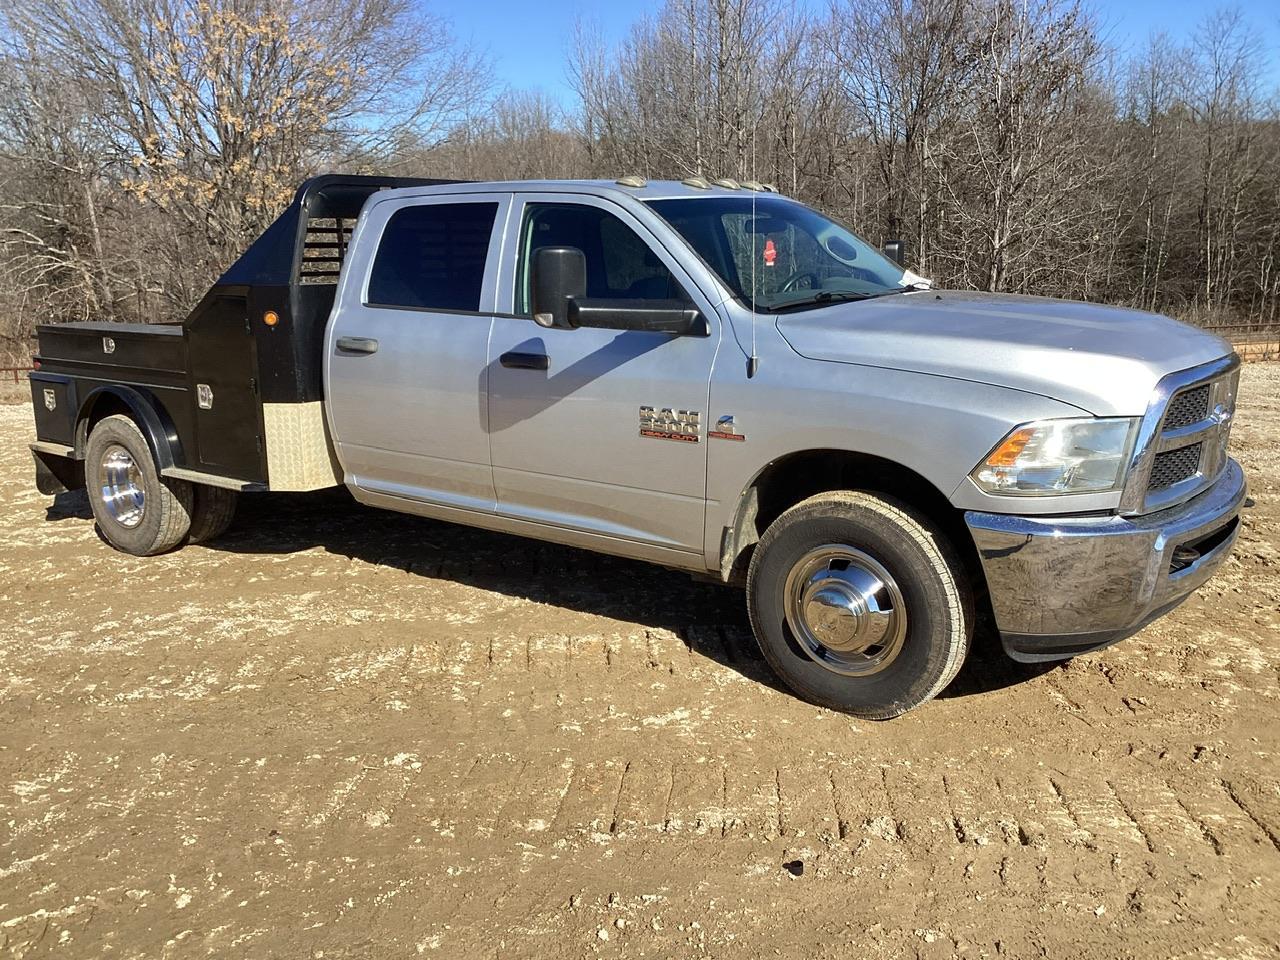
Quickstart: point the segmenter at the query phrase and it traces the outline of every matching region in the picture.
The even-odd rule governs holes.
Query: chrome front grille
[[[1200,493],[1216,480],[1227,463],[1227,449],[1239,375],[1239,360],[1235,356],[1167,376],[1160,381],[1141,428],[1120,509],[1125,514],[1147,513],[1174,506]]]
[[[1174,396],[1170,403],[1163,422],[1163,429],[1167,431],[1182,428],[1201,421],[1207,416],[1212,384],[1202,384],[1202,385],[1183,390]]]
[[[1202,455],[1202,443],[1197,443],[1160,453],[1155,456],[1147,490],[1156,491],[1163,490],[1192,477],[1199,471]]]

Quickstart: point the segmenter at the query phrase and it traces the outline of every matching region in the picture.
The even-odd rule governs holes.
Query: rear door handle
[[[379,344],[376,339],[359,337],[339,337],[336,342],[337,349],[342,352],[365,354],[372,354],[377,352]]]
[[[546,354],[519,352],[506,352],[499,357],[501,365],[508,368],[539,370],[545,371],[549,369],[549,358]]]

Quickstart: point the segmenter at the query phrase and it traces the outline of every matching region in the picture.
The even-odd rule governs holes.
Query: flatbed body
[[[141,420],[165,474],[241,490],[308,490],[341,484],[341,476],[333,460],[321,405],[324,332],[351,234],[365,200],[378,190],[448,181],[330,175],[309,180],[274,224],[228,269],[181,324],[141,324],[90,322],[38,325],[36,366],[30,380],[41,447],[72,451],[72,460],[84,457],[85,429],[103,409],[126,409]],[[38,449],[48,471],[75,471]]]

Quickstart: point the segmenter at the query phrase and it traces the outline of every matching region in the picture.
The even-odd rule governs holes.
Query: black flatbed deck
[[[83,461],[88,429],[102,416],[127,412],[140,424],[163,473],[235,488],[271,488],[264,408],[273,405],[318,404],[323,398],[323,341],[342,263],[360,210],[370,195],[387,188],[443,184],[455,181],[328,174],[305,181],[284,213],[229,268],[182,323],[130,324],[115,322],[77,322],[37,326],[36,370],[30,375],[37,426],[36,456],[47,472],[76,481],[77,467],[56,460]]]

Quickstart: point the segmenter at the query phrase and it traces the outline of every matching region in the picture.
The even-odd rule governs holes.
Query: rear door
[[[493,318],[494,278],[511,195],[469,193],[383,200],[370,207],[362,232],[356,237],[326,344],[328,402],[335,447],[349,483],[363,490],[491,513],[496,506],[486,429],[488,414],[487,347]]]

